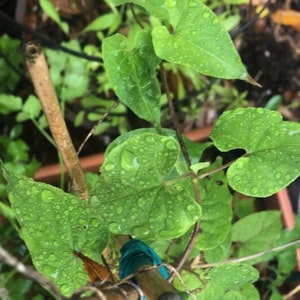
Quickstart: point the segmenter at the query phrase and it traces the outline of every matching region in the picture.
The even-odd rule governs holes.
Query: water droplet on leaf
[[[209,13],[208,12],[204,12],[202,15],[202,16],[204,19],[208,19],[209,17]]]

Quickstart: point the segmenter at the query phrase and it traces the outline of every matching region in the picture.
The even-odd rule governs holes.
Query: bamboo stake
[[[56,94],[50,76],[46,60],[40,45],[34,42],[30,42],[25,45],[26,63],[34,86],[50,128],[52,134],[58,149],[62,157],[67,170],[70,176],[73,188],[79,198],[84,199],[88,199],[88,193],[86,187],[86,181],[72,142],[62,114]]]
[[[167,280],[162,277],[157,268],[153,268],[153,266],[143,265],[138,269],[137,273],[134,277],[148,300],[183,300],[183,297],[179,293]]]

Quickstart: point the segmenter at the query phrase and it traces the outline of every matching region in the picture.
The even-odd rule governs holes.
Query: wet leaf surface
[[[73,255],[73,251],[81,252],[97,261],[100,261],[100,255],[106,245],[108,237],[108,233],[106,225],[99,218],[95,218],[89,208],[88,203],[81,200],[70,194],[66,194],[61,190],[52,186],[42,183],[34,182],[33,180],[23,176],[4,171],[4,175],[8,181],[9,191],[9,199],[18,221],[21,227],[21,235],[25,242],[30,252],[35,267],[43,274],[44,274],[58,286],[64,295],[69,295],[77,289],[86,284],[88,280],[88,276],[82,265],[81,261]]]
[[[203,74],[223,78],[237,78],[247,80],[247,71],[242,63],[229,35],[219,22],[217,16],[205,5],[202,2],[194,0],[170,0],[166,2],[169,15],[169,21],[173,27],[171,33],[166,26],[158,26],[153,29],[152,33],[154,48],[157,56],[170,62],[184,65],[192,68]]]
[[[237,191],[247,195],[258,197],[265,197],[271,195],[285,187],[300,175],[300,124],[294,122],[282,121],[282,116],[277,112],[259,108],[240,108],[233,111],[227,111],[219,118],[214,127],[211,137],[218,149],[222,151],[227,151],[235,149],[244,149],[246,154],[233,163],[229,168],[227,172],[228,181],[230,186]]]
[[[147,132],[143,132],[130,137],[110,150],[105,157],[105,161],[101,169],[100,179],[91,192],[91,205],[108,223],[111,232],[118,234],[130,234],[142,239],[167,239],[182,235],[198,220],[201,214],[201,209],[195,202],[191,181],[189,177],[173,181],[167,177],[172,171],[179,157],[179,144],[174,138]]]
[[[155,127],[160,127],[160,90],[156,74],[156,69],[161,60],[154,54],[150,32],[145,30],[138,34],[136,41],[136,47],[130,50],[127,39],[124,35],[116,34],[104,40],[103,45],[103,56],[105,68],[108,74],[112,87],[122,102],[141,118],[151,122]]]

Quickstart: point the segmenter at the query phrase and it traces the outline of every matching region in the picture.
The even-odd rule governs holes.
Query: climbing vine
[[[102,45],[103,66],[108,77],[110,87],[126,107],[133,111],[136,116],[149,122],[151,127],[134,130],[117,137],[106,149],[104,162],[100,169],[100,174],[93,182],[88,201],[84,201],[55,187],[12,173],[2,167],[2,172],[7,181],[12,212],[20,226],[19,231],[29,250],[36,269],[51,279],[64,295],[68,296],[87,283],[86,271],[74,251],[79,252],[100,263],[101,254],[109,242],[109,238],[118,235],[129,235],[141,239],[156,248],[164,260],[172,262],[172,254],[166,252],[170,239],[175,239],[176,258],[186,254],[179,265],[197,257],[216,265],[207,269],[201,268],[201,261],[183,269],[180,275],[187,284],[183,286],[175,279],[175,286],[184,292],[193,292],[191,297],[199,299],[259,299],[259,295],[253,284],[259,276],[258,271],[248,263],[233,262],[217,265],[221,261],[248,255],[277,246],[297,238],[296,230],[288,233],[281,228],[280,214],[274,211],[253,213],[233,223],[232,190],[251,197],[266,197],[272,195],[292,182],[300,173],[300,124],[284,121],[278,112],[260,108],[240,108],[223,113],[214,125],[210,142],[195,143],[179,136],[178,127],[174,130],[162,128],[160,105],[163,92],[167,94],[172,111],[172,100],[166,84],[162,87],[158,70],[164,71],[165,62],[188,67],[202,74],[220,78],[245,80],[252,84],[257,84],[247,72],[228,34],[212,11],[199,0],[140,1],[131,1],[150,16],[150,21],[137,28],[134,38],[118,33],[104,39]],[[223,161],[222,154],[236,149],[241,150],[241,154],[228,163]],[[214,146],[221,154],[212,160],[205,155]],[[276,257],[277,253],[272,253],[259,257],[254,262],[264,261]],[[112,0],[113,5],[123,5],[128,1]],[[255,227],[255,237],[249,232]],[[279,255],[278,260],[282,262],[285,258]]]

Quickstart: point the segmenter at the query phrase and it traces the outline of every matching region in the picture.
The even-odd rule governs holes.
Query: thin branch
[[[260,11],[258,12],[250,19],[243,25],[235,30],[231,32],[230,31],[230,36],[233,38],[247,29],[257,21],[262,13],[264,12],[264,10],[268,8],[269,5],[270,7],[271,0],[268,0],[262,7]]]
[[[200,180],[206,177],[216,173],[227,168],[237,160],[233,160],[233,161],[227,163],[217,168],[204,173],[196,177]]]
[[[177,264],[176,271],[178,272],[181,270],[189,255],[195,243],[197,237],[199,233],[199,229],[200,223],[199,221],[195,223],[194,228],[188,243],[178,265]],[[170,276],[168,280],[169,282],[173,282],[172,281],[176,275],[176,274],[174,271]]]
[[[140,20],[139,19],[136,14],[132,3],[130,3],[128,4],[131,11],[135,20],[139,26],[143,29],[144,29],[144,27]]]
[[[58,149],[61,154],[71,179],[73,188],[80,199],[87,199],[88,195],[85,177],[81,167],[63,117],[61,111],[57,97],[50,76],[46,60],[41,48],[38,44],[31,42],[25,46],[26,61],[31,78],[40,101],[50,129],[56,143]]]
[[[173,124],[181,150],[189,170],[191,166],[191,161],[189,157],[188,152],[184,143],[182,135],[180,131],[179,121],[178,120],[171,95],[167,81],[166,73],[163,67],[163,62],[160,65],[160,70],[162,82],[165,91],[169,106],[171,117]],[[193,232],[188,244],[186,248],[176,269],[178,272],[182,268],[190,253],[195,242],[197,236],[199,232],[199,221],[195,223]],[[195,196],[196,201],[199,205],[201,202],[198,178],[196,175],[192,173],[191,175],[193,188]],[[173,278],[174,274],[171,274],[170,282]]]
[[[283,298],[284,300],[295,299],[291,297],[295,296],[299,291],[300,293],[300,284],[298,285],[292,290],[287,294],[283,296]]]
[[[175,128],[177,138],[182,152],[187,165],[189,167],[191,166],[191,162],[189,157],[188,152],[183,141],[182,135],[180,131],[180,128],[177,116],[175,110],[174,105],[169,88],[167,81],[166,74],[165,69],[164,71],[163,63],[161,63],[160,66],[160,70],[162,82],[165,91],[169,106],[171,117],[173,124],[174,130]]]
[[[197,268],[203,269],[205,268],[209,268],[213,267],[227,264],[232,263],[239,263],[247,261],[254,259],[256,259],[265,255],[270,254],[274,252],[285,250],[285,249],[295,245],[300,244],[300,239],[296,239],[298,240],[293,241],[277,247],[263,251],[247,256],[239,258],[230,259],[223,261],[214,263],[202,264],[197,266]]]
[[[117,101],[112,104],[111,106],[105,113],[93,128],[89,131],[88,135],[87,135],[77,151],[77,157],[88,140],[93,134],[98,126],[104,121],[114,108],[116,108],[119,104],[120,103],[118,99]]]
[[[65,299],[61,294],[59,290],[53,284],[53,283],[46,278],[31,267],[25,265],[13,256],[6,251],[5,249],[0,246],[0,261],[10,266],[15,268],[17,271],[33,281],[37,283],[52,294],[55,298],[61,300]]]
[[[193,298],[193,300],[197,300],[197,299],[193,293],[191,292],[190,292],[183,279],[177,270],[171,265],[167,264],[163,264],[171,273],[175,274],[176,278],[177,277],[181,284],[184,289],[185,292],[190,295],[191,298]]]

